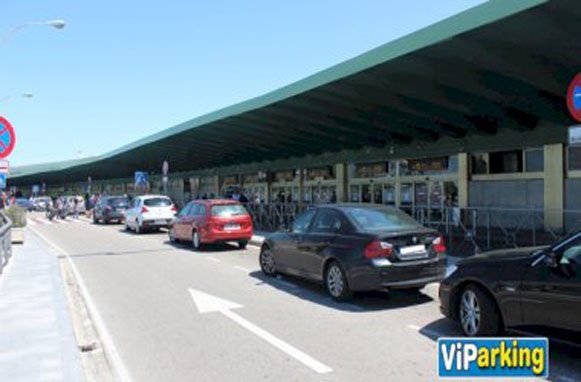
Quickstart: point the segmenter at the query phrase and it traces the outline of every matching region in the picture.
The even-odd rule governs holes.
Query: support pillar
[[[343,203],[348,201],[347,195],[348,195],[347,188],[348,184],[347,173],[347,167],[345,163],[339,163],[335,165],[337,184],[336,195],[337,199],[337,203]]]
[[[461,208],[467,208],[469,205],[469,191],[470,169],[469,157],[468,153],[459,153],[458,164],[458,206]]]
[[[564,167],[563,143],[544,145],[544,224],[546,229],[559,229],[563,228],[564,187]]]

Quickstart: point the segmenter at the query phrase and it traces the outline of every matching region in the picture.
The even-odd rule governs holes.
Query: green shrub
[[[27,222],[26,215],[26,211],[22,208],[18,206],[14,205],[5,209],[5,212],[8,217],[12,222],[13,223],[13,227],[25,227]]]

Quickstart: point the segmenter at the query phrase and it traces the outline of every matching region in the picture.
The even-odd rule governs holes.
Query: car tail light
[[[433,248],[436,253],[443,253],[447,252],[447,249],[445,245],[445,240],[443,236],[439,236],[439,237],[434,240],[433,239],[432,245],[433,243]]]
[[[146,208],[146,207],[142,207],[141,212],[142,213],[146,213],[150,211]]]
[[[389,243],[376,240],[370,243],[365,249],[365,254],[366,258],[371,258],[369,259],[378,258],[383,258],[388,257],[392,254],[393,246]]]
[[[172,212],[177,212],[177,210],[176,206],[172,206],[171,209]]]

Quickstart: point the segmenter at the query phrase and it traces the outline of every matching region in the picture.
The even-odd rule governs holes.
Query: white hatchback
[[[162,195],[147,195],[135,197],[130,203],[125,213],[125,230],[133,230],[137,233],[152,229],[167,228],[175,216],[177,209],[169,197]]]

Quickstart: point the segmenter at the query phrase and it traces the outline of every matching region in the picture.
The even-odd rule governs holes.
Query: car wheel
[[[192,236],[192,244],[194,251],[196,251],[200,250],[202,245],[200,235],[197,230],[194,230]]]
[[[93,224],[98,224],[99,222],[96,216],[94,214],[93,216]]]
[[[459,316],[462,329],[465,335],[470,336],[485,336],[494,335],[498,333],[500,329],[500,317],[496,306],[492,298],[487,295],[480,287],[470,285],[461,292],[459,303]]]
[[[249,240],[242,240],[238,242],[239,248],[244,249],[247,247],[248,241]]]
[[[260,266],[262,271],[266,276],[273,277],[277,275],[276,268],[276,263],[274,255],[268,247],[265,247],[261,249],[259,257]]]
[[[127,222],[127,220],[125,220],[124,225],[124,230],[127,232],[131,231],[131,229]]]
[[[168,232],[169,239],[171,243],[176,243],[179,241],[176,238],[174,229],[172,228],[170,228]]]
[[[339,301],[346,301],[351,297],[351,293],[345,273],[343,269],[338,262],[335,261],[330,264],[327,269],[324,278],[326,287],[329,293],[334,300]]]

